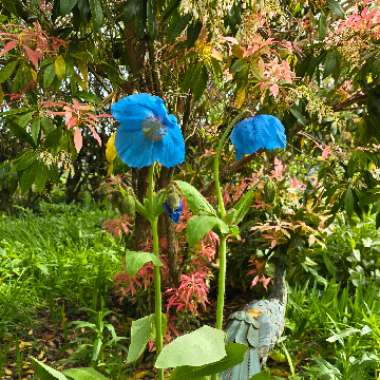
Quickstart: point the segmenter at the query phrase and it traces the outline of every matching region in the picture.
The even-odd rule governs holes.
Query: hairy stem
[[[163,345],[162,317],[162,307],[161,284],[161,275],[159,266],[154,266],[154,278],[155,300],[155,316],[156,338],[155,342],[156,344],[157,355],[162,351]],[[153,253],[159,258],[160,254],[159,249],[158,224],[158,217],[155,217],[150,220],[152,232],[153,246]],[[152,210],[154,201],[154,165],[152,165],[149,170],[148,195],[150,204]],[[164,369],[158,369],[158,380],[164,380]]]

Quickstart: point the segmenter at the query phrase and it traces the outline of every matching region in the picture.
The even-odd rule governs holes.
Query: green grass
[[[45,323],[44,317],[47,313],[49,320],[59,323],[69,315],[73,317],[84,307],[97,308],[101,298],[108,294],[113,285],[112,277],[120,267],[120,259],[123,249],[101,227],[103,220],[109,217],[109,212],[96,209],[80,209],[74,206],[57,206],[44,204],[37,215],[23,210],[17,217],[1,216],[0,221],[0,337],[17,334],[24,335],[27,330],[38,328],[39,322]]]
[[[125,379],[130,368],[125,364],[128,341],[118,335],[127,336],[128,317],[113,306],[113,275],[119,270],[124,247],[101,229],[102,222],[111,216],[110,211],[72,206],[43,204],[38,213],[21,210],[17,216],[0,216],[0,379],[5,373],[5,368],[12,369],[14,378],[21,378],[30,354],[39,355],[42,351],[50,364],[58,368],[81,365],[86,366],[95,364],[113,380]],[[325,279],[322,283],[309,276],[310,282],[303,283],[302,277],[298,282],[292,277],[293,287],[290,291],[286,328],[282,342],[276,349],[269,364],[273,374],[292,379],[341,380],[380,380],[380,308],[378,279],[370,274],[375,264],[371,261],[377,252],[378,242],[376,229],[366,223],[352,228],[343,224],[329,235],[326,241],[328,249],[333,248],[337,254],[332,257],[335,267],[344,259],[344,267],[338,267],[339,274],[328,272],[323,266],[324,261],[318,259],[317,273]],[[365,286],[355,283],[344,271],[357,270],[357,262],[346,260],[352,249],[360,249],[362,256],[369,260],[369,265],[365,269]],[[47,336],[54,337],[54,345],[49,345]],[[345,277],[344,287],[335,280]],[[350,240],[339,237],[342,230]],[[23,348],[26,342],[31,345],[30,349]]]

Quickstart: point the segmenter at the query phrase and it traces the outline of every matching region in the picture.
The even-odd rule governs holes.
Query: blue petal
[[[185,146],[184,141],[181,130],[178,125],[168,128],[167,133],[162,140],[154,143],[153,151],[153,155],[154,159],[164,166],[170,168],[183,162],[185,158]]]
[[[279,148],[284,148],[286,145],[286,136],[284,127],[279,119],[271,115],[257,115],[257,116],[245,119],[236,124],[231,134],[230,138],[236,149],[236,156],[239,161],[242,158],[244,154],[251,154],[261,149],[266,149],[271,150]]]
[[[145,137],[141,129],[138,131],[129,131],[124,128],[120,127],[117,132],[115,142],[116,149],[121,160],[129,166],[133,168],[140,168],[152,165],[155,161],[153,155],[153,142]]]
[[[120,124],[116,137],[115,145],[118,153],[121,158],[128,166],[138,168],[152,165],[156,161],[167,167],[172,167],[184,161],[185,153],[185,149],[184,142],[181,131],[176,118],[174,115],[169,115],[163,100],[159,97],[144,93],[130,95],[123,98],[112,105],[111,110],[114,117]],[[144,134],[142,129],[144,120],[152,117],[159,120],[166,128],[166,133],[161,141],[154,141]]]
[[[183,208],[182,200],[179,200],[179,202],[178,206],[175,210],[171,209],[171,208],[167,202],[165,202],[163,206],[165,211],[170,219],[175,223],[178,224],[179,221],[182,214]]]

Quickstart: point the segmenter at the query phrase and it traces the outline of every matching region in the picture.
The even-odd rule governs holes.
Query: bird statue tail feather
[[[247,380],[254,375],[260,372],[261,370],[259,349],[257,344],[259,340],[257,321],[249,315],[242,311],[238,311],[229,317],[232,321],[227,330],[227,335],[228,341],[232,341],[234,342],[248,345],[249,347],[242,362],[226,371],[220,376],[220,380]]]

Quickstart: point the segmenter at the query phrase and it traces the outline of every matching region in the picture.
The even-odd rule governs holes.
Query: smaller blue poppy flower
[[[159,97],[144,93],[139,93],[128,96],[121,99],[112,105],[111,110],[113,117],[119,122],[120,126],[117,132],[115,142],[116,149],[122,161],[132,168],[140,168],[150,166],[156,161],[168,168],[172,167],[183,162],[185,155],[185,146],[184,141],[180,127],[175,116],[168,113],[163,100]]]
[[[174,223],[178,224],[183,211],[183,204],[181,198],[178,203],[178,204],[177,208],[173,209],[171,207],[168,202],[165,202],[163,205],[164,209],[168,216]]]
[[[236,157],[238,161],[246,154],[251,154],[261,149],[273,150],[279,148],[285,148],[286,142],[285,128],[279,119],[271,115],[260,114],[253,117],[247,118],[237,123],[233,129],[230,138],[236,150]]]

